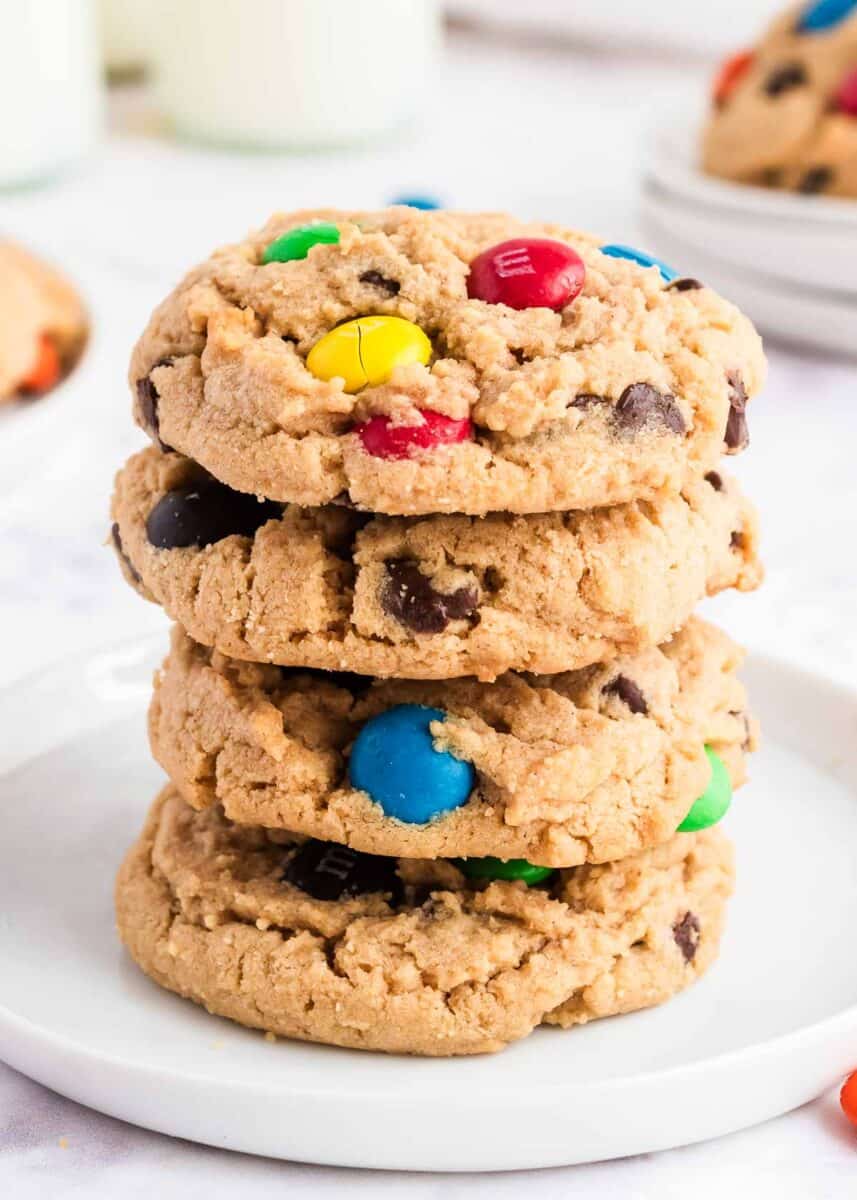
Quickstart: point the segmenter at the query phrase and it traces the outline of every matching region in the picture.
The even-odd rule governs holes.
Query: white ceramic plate
[[[678,220],[672,220],[669,211],[644,192],[641,208],[641,222],[648,246],[683,274],[699,277],[743,309],[765,334],[799,345],[850,356],[857,356],[857,290],[850,294],[777,279],[768,274],[758,255],[750,256],[742,267],[721,256],[722,242],[713,239],[708,245],[681,236],[679,230],[686,234]]]
[[[805,222],[797,228],[794,221],[764,216],[760,213],[741,214],[734,209],[687,199],[648,179],[643,186],[643,204],[648,211],[678,238],[720,259],[731,267],[751,273],[773,289],[802,293],[806,289],[827,293],[836,300],[857,305],[857,227],[847,231],[837,224]]]
[[[111,912],[112,875],[159,782],[147,753],[143,725],[151,673],[164,645],[149,642],[66,663],[0,696],[0,1058],[63,1094],[127,1121],[204,1143],[284,1158],[342,1165],[441,1170],[507,1169],[573,1163],[665,1148],[729,1132],[799,1105],[833,1084],[857,1059],[857,962],[849,936],[857,921],[857,783],[857,696],[769,659],[753,663],[747,673],[753,700],[766,728],[766,745],[753,763],[754,782],[739,794],[728,821],[739,848],[739,882],[721,960],[703,982],[662,1008],[564,1032],[547,1028],[499,1055],[475,1059],[417,1060],[266,1040],[158,989],[133,966],[117,944]]]
[[[857,305],[857,202],[821,196],[804,196],[724,182],[704,175],[697,165],[698,128],[684,126],[660,132],[644,170],[643,200],[646,211],[678,239],[741,272],[754,275],[767,289],[799,293],[811,288],[828,294],[841,301]]]
[[[735,47],[754,40],[766,23],[782,5],[782,0],[717,0],[717,4],[688,4],[682,0],[659,0],[657,5],[644,4],[637,0],[612,0],[608,5],[601,0],[575,0],[572,4],[558,0],[529,0],[525,5],[518,0],[448,0],[446,7],[453,15],[546,36],[558,32],[570,38],[602,44],[610,48],[634,46],[695,52],[706,56],[734,51]]]

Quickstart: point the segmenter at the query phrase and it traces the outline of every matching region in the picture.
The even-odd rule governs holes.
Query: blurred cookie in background
[[[708,173],[740,182],[810,194],[822,194],[857,198],[857,0],[814,0],[781,14],[754,49],[738,53],[723,64],[713,87],[713,110],[703,137],[703,167]]]
[[[75,365],[85,345],[88,329],[87,315],[81,298],[71,283],[56,270],[13,242],[0,239],[0,404],[43,395],[57,385]]]

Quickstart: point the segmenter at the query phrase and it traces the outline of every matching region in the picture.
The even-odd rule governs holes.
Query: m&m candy
[[[294,227],[278,237],[265,248],[262,258],[263,263],[296,261],[306,258],[311,248],[318,244],[337,244],[340,239],[340,231],[336,225],[326,222],[317,222]]]
[[[841,81],[836,93],[836,105],[839,111],[849,116],[857,117],[857,67]]]
[[[585,266],[579,255],[566,243],[542,238],[517,238],[500,243],[482,252],[471,264],[467,287],[469,297],[493,304],[501,304],[519,310],[535,307],[543,307],[558,310],[572,302],[581,291],[585,277]]]
[[[524,881],[529,887],[545,880],[554,874],[554,869],[535,865],[523,859],[504,860],[490,856],[478,858],[467,858],[456,860],[456,864],[468,878],[482,880]]]
[[[29,394],[36,394],[46,392],[58,382],[61,374],[61,365],[59,353],[53,340],[46,334],[42,334],[39,339],[35,361],[25,378],[20,381],[19,387],[20,391]]]
[[[706,790],[694,803],[683,821],[678,827],[678,832],[696,832],[707,828],[719,822],[728,810],[732,797],[732,788],[728,772],[722,760],[707,744],[704,749],[711,768],[711,776]]]
[[[755,56],[752,51],[741,51],[733,55],[722,64],[715,78],[712,90],[712,96],[715,104],[721,105],[727,101],[751,66]]]
[[[857,0],[818,0],[808,5],[801,17],[797,28],[804,32],[821,32],[833,27],[841,22],[853,11],[857,8]]]
[[[845,1081],[840,1092],[840,1105],[845,1115],[852,1124],[857,1126],[857,1072],[853,1072]]]
[[[431,449],[439,445],[452,444],[471,439],[473,434],[473,427],[469,418],[453,418],[431,410],[419,410],[420,421],[416,424],[395,424],[387,416],[376,416],[355,427],[355,432],[361,439],[364,449],[372,456],[384,459],[408,459],[421,450]]]
[[[611,257],[632,261],[643,267],[657,267],[664,281],[669,283],[678,277],[678,272],[659,259],[647,253],[622,244],[609,244],[600,246],[601,253]]]
[[[396,367],[416,363],[427,364],[432,354],[432,345],[425,333],[416,325],[400,317],[388,316],[367,316],[348,321],[325,334],[312,348],[307,356],[306,365],[312,374],[324,380],[342,378],[347,392],[354,393],[367,386],[383,384],[388,380]]]
[[[458,759],[448,751],[436,749],[430,728],[431,723],[446,720],[443,710],[418,705],[406,704],[389,709],[368,721],[360,731],[353,745],[349,762],[349,776],[354,787],[367,793],[382,809],[386,815],[408,823],[422,824],[467,802],[475,784],[475,771],[471,763]]]

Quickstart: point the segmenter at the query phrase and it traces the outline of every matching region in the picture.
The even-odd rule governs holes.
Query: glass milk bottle
[[[82,159],[93,149],[101,130],[101,88],[94,8],[91,0],[0,0],[0,187],[20,186],[45,180]]]
[[[216,0],[164,0],[160,0],[162,19],[152,23],[151,53],[158,99],[180,134],[216,143],[256,147],[320,148],[368,141],[409,123],[419,110],[438,40],[439,14],[436,0]]]

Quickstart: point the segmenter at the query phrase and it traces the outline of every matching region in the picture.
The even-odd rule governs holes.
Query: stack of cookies
[[[760,582],[755,514],[719,459],[747,445],[746,406],[765,374],[761,344],[748,320],[711,290],[638,251],[555,226],[399,207],[379,212],[304,212],[274,217],[264,229],[197,266],[155,312],[131,359],[137,418],[155,444],[129,460],[116,478],[112,539],[127,581],[177,622],[149,710],[152,751],[169,776],[117,878],[119,932],[136,961],[156,982],[240,1023],[277,1035],[376,1050],[445,1055],[493,1051],[544,1023],[565,1027],[662,1002],[693,982],[716,957],[732,882],[731,846],[716,825],[744,774],[756,731],[737,672],[742,655],[724,633],[691,614],[700,598],[732,586],[747,591]]]

